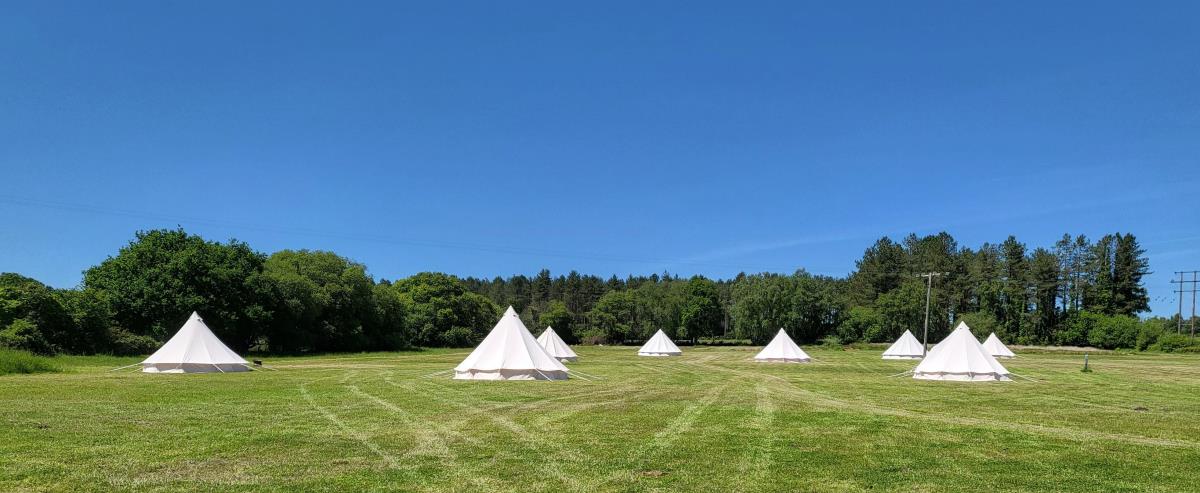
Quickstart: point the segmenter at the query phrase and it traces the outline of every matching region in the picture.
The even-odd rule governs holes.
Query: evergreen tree
[[[1033,295],[1035,310],[1034,325],[1028,340],[1043,344],[1049,342],[1052,333],[1058,322],[1058,308],[1057,298],[1061,292],[1059,267],[1064,264],[1051,252],[1042,248],[1037,248],[1031,258],[1031,279],[1033,287]]]
[[[1071,309],[1077,311],[1082,309],[1088,286],[1095,280],[1088,268],[1093,263],[1093,248],[1089,239],[1083,235],[1078,235],[1074,241],[1071,258],[1072,286]]]
[[[851,276],[850,282],[852,287],[850,291],[853,301],[862,304],[868,304],[874,301],[879,295],[889,292],[900,285],[908,272],[905,263],[906,254],[903,246],[894,242],[889,237],[882,237],[863,253],[863,257],[856,262],[857,270]]]
[[[531,287],[532,291],[531,300],[536,305],[546,305],[551,299],[551,290],[552,278],[549,269],[542,269],[534,279]]]
[[[1085,310],[1110,315],[1115,313],[1113,267],[1114,235],[1106,235],[1092,246],[1089,261],[1088,273],[1089,281],[1084,287],[1084,298],[1083,305]]]
[[[1141,312],[1149,310],[1149,299],[1141,278],[1148,273],[1149,263],[1144,251],[1139,245],[1135,237],[1131,234],[1118,234],[1114,236],[1116,244],[1114,252],[1112,284],[1112,314],[1131,316]]]
[[[1010,235],[1000,247],[1002,256],[1003,274],[1002,303],[1003,307],[997,320],[1004,329],[1005,333],[999,335],[1011,337],[1021,336],[1021,322],[1028,309],[1029,303],[1027,292],[1027,287],[1029,280],[1029,268],[1026,256],[1026,246]]]

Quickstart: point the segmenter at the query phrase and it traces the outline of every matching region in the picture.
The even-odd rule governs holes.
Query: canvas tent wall
[[[960,322],[957,328],[948,336],[931,350],[913,372],[913,378],[929,380],[977,381],[1011,381],[1010,372],[988,353],[970,331],[966,324]]]
[[[578,357],[576,353],[559,337],[552,327],[548,326],[542,334],[537,338],[537,342],[545,349],[547,353],[561,361],[570,362],[577,361]]]
[[[906,330],[896,341],[883,352],[882,359],[921,359],[924,355],[924,348],[922,343],[916,339],[910,331]]]
[[[641,356],[681,356],[682,352],[660,328],[639,350],[637,355]]]
[[[1016,355],[1001,341],[999,339],[994,332],[991,333],[983,344],[983,346],[988,352],[988,353],[997,358],[1014,358]]]
[[[808,362],[812,360],[790,337],[782,327],[774,338],[754,357],[755,361],[764,362]]]
[[[200,373],[249,371],[248,362],[231,350],[217,338],[197,313],[194,311],[177,333],[152,355],[140,363],[145,373]]]
[[[489,380],[567,380],[569,370],[558,360],[552,356],[537,342],[516,313],[514,309],[510,306],[485,338],[455,369],[454,379]]]

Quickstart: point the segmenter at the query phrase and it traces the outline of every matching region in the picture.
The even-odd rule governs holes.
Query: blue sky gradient
[[[578,271],[602,275],[662,272],[727,277],[743,271],[808,271],[843,276],[876,237],[948,231],[966,247],[1001,241],[1010,234],[1032,246],[1050,246],[1065,232],[1096,237],[1116,231],[1135,233],[1149,253],[1153,274],[1147,279],[1156,315],[1175,312],[1170,272],[1200,268],[1200,33],[1200,4],[1076,2],[685,3],[640,1],[566,5],[562,2],[303,3],[286,2],[8,2],[0,25],[0,271],[18,271],[62,288],[78,284],[83,270],[114,253],[140,229],[181,226],[211,239],[238,238],[265,252],[293,248],[330,249],[366,264],[377,278],[395,278],[427,270],[482,276]]]

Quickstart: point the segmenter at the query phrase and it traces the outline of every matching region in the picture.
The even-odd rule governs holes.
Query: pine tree
[[[1148,260],[1145,256],[1145,251],[1139,246],[1135,237],[1131,234],[1116,234],[1115,239],[1116,244],[1113,256],[1112,295],[1112,309],[1115,314],[1132,316],[1140,312],[1149,310],[1147,292],[1142,282],[1142,277],[1148,273]]]
[[[1114,291],[1113,268],[1113,261],[1114,239],[1113,235],[1106,235],[1092,246],[1088,270],[1089,284],[1085,286],[1085,296],[1083,304],[1085,310],[1111,315],[1115,313],[1113,295]]]
[[[1009,236],[1000,247],[1002,257],[1004,282],[1002,290],[1003,301],[1002,318],[997,319],[1011,336],[1021,335],[1021,321],[1028,308],[1028,301],[1026,287],[1029,283],[1029,266],[1025,255],[1026,251],[1025,245],[1017,241],[1014,236]]]
[[[534,279],[531,287],[532,291],[531,295],[532,301],[535,305],[544,306],[551,300],[551,290],[552,278],[549,269],[541,269]]]
[[[1076,311],[1082,309],[1087,286],[1094,280],[1089,273],[1088,268],[1093,258],[1093,248],[1088,238],[1084,235],[1078,235],[1075,239],[1071,256],[1072,287],[1071,302],[1072,309]]]
[[[1051,334],[1058,322],[1057,299],[1061,289],[1059,268],[1063,264],[1052,252],[1039,247],[1034,252],[1031,258],[1031,279],[1034,291],[1033,295],[1035,307],[1034,326],[1031,334],[1040,343],[1048,342]]]
[[[857,269],[851,278],[852,289],[849,291],[855,302],[862,304],[872,303],[879,296],[900,286],[906,273],[904,247],[887,237],[883,237],[865,251],[862,258],[856,263]]]
[[[1058,295],[1061,301],[1062,311],[1067,313],[1072,307],[1072,297],[1074,294],[1074,274],[1075,250],[1073,244],[1073,240],[1070,234],[1064,233],[1061,239],[1055,244],[1054,251],[1054,255],[1058,262],[1058,270],[1062,279]]]

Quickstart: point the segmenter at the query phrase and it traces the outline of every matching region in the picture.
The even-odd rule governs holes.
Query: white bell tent
[[[931,349],[923,360],[913,371],[913,378],[929,380],[979,381],[1011,381],[1010,372],[1001,365],[978,341],[965,323],[960,322],[956,329],[942,341]]]
[[[140,363],[145,373],[192,373],[249,371],[248,362],[231,350],[217,338],[197,313],[193,312],[180,330],[152,355]]]
[[[681,356],[682,352],[660,328],[638,351],[638,356]]]
[[[491,380],[568,380],[568,368],[552,356],[539,344],[521,321],[514,309],[510,306],[484,340],[454,369],[455,373],[454,379]]]
[[[777,334],[754,358],[755,361],[762,362],[789,362],[800,363],[812,361],[809,355],[802,350],[789,336],[782,327]]]
[[[896,341],[883,352],[882,359],[921,359],[924,355],[924,348],[922,343],[916,339],[910,331],[906,330]]]
[[[1014,358],[1016,355],[1001,341],[999,339],[993,331],[982,345],[988,352],[988,353],[997,358]]]
[[[537,342],[545,349],[547,353],[561,361],[568,362],[572,362],[577,361],[578,356],[557,334],[552,327],[548,326],[542,334],[537,338]]]

